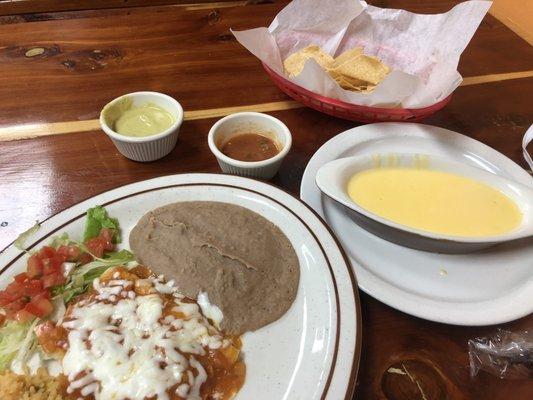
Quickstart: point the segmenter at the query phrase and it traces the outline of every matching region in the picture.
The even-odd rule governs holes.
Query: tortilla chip
[[[356,47],[358,48],[351,49],[344,52],[335,58],[331,68],[334,68],[339,66],[345,62],[362,54],[363,54],[363,48],[361,47]]]
[[[390,68],[377,58],[365,55],[361,46],[344,52],[334,59],[317,45],[310,45],[292,54],[286,58],[283,65],[287,74],[291,77],[299,75],[303,69],[306,61],[310,58],[315,59],[320,66],[344,89],[364,93],[372,92],[375,88],[385,77],[390,72]]]
[[[360,86],[364,86],[368,85],[368,82],[355,78],[350,77],[346,75],[344,75],[334,70],[328,70],[328,74],[335,80],[336,80],[338,84],[340,81],[345,82],[350,85],[355,87]]]
[[[332,77],[343,89],[358,92],[369,92],[373,90],[376,86],[362,80],[356,78],[352,78],[348,76],[339,74],[334,71],[328,71]]]
[[[353,82],[348,79],[345,78],[347,77],[340,76],[335,80],[343,89],[358,92],[362,92],[367,93],[373,91],[376,85],[372,85],[365,82],[361,84],[361,81],[357,82]]]
[[[330,73],[341,75],[354,79],[360,80],[375,85],[380,83],[390,71],[389,67],[384,64],[377,58],[369,56],[363,54],[359,54],[351,57],[351,58],[344,57],[345,61],[341,64],[338,64],[329,70]]]
[[[326,53],[318,46],[314,45],[310,45],[302,49],[286,58],[283,64],[285,70],[289,77],[293,77],[299,75],[303,69],[306,61],[310,58],[313,58],[322,68],[326,69],[330,67],[334,61],[334,59],[330,55]]]

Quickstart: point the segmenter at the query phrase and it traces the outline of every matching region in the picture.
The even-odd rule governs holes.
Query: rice
[[[35,375],[18,375],[9,371],[0,372],[0,399],[5,400],[62,400],[67,398],[63,395],[67,383],[65,376],[54,377],[49,375],[44,369],[39,369]]]

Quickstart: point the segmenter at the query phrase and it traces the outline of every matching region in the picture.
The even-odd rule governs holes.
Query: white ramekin
[[[255,112],[242,112],[229,115],[221,119],[214,124],[210,130],[208,136],[208,144],[211,151],[215,156],[223,172],[236,175],[264,179],[270,179],[277,173],[283,160],[291,148],[292,142],[292,137],[290,132],[286,125],[279,120],[269,115]],[[258,133],[271,138],[276,141],[281,148],[279,153],[273,157],[267,160],[251,162],[235,160],[223,154],[218,148],[230,139],[230,138],[242,133]]]
[[[131,160],[145,162],[157,160],[165,156],[171,152],[176,144],[180,127],[183,121],[183,109],[179,102],[167,95],[156,92],[143,91],[126,94],[115,99],[108,103],[103,109],[100,114],[100,124],[102,129],[110,138],[120,153]],[[116,133],[106,121],[105,116],[106,111],[113,107],[114,104],[124,100],[124,98],[130,98],[133,102],[133,106],[139,106],[150,103],[160,106],[170,113],[174,117],[175,121],[173,125],[166,130],[158,134],[144,137],[135,137],[127,136]]]

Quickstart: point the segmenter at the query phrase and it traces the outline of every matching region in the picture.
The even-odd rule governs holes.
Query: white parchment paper
[[[378,8],[356,0],[293,0],[275,18],[269,27],[233,32],[239,42],[273,70],[284,75],[282,61],[289,55],[311,44],[317,44],[334,57],[353,47],[363,47],[365,54],[380,57],[393,71],[369,94],[356,93],[342,89],[313,59],[307,61],[301,74],[289,80],[306,89],[322,95],[361,105],[389,107],[419,108],[431,105],[445,98],[455,90],[463,80],[457,69],[460,56],[492,3],[488,1],[467,1],[456,6],[447,13],[431,15],[416,14],[401,10]]]

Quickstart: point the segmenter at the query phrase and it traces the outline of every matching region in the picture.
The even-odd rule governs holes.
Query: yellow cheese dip
[[[427,169],[405,168],[375,168],[358,173],[351,177],[347,187],[348,195],[353,201],[366,210],[389,220],[411,227],[435,233],[468,237],[497,235],[511,231],[521,223],[522,214],[515,202],[501,192],[489,186],[471,179],[449,173]]]

